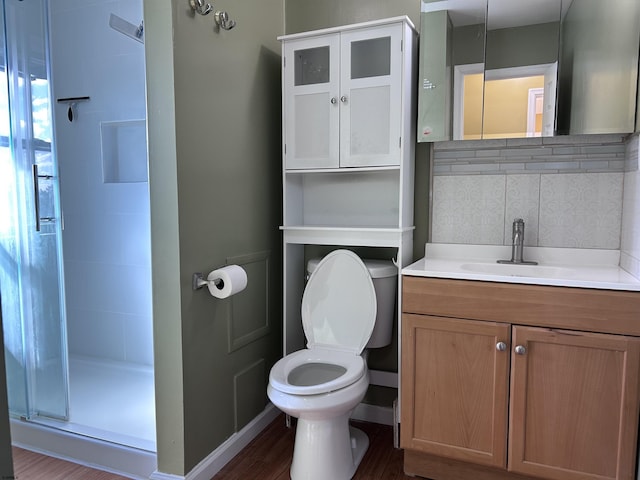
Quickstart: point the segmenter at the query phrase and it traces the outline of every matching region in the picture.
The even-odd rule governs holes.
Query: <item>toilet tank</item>
[[[395,315],[395,305],[397,289],[397,282],[398,268],[390,261],[380,260],[362,259],[369,272],[373,282],[376,294],[377,308],[377,313],[374,328],[370,338],[365,348],[377,348],[389,345],[391,342],[393,326]],[[308,261],[307,266],[307,272],[310,276],[316,268],[321,259],[315,258]]]

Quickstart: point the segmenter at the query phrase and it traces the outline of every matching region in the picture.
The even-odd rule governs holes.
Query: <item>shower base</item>
[[[68,422],[38,417],[26,421],[11,419],[12,443],[24,448],[130,476],[134,478],[148,478],[155,469],[156,462],[154,386],[152,368],[140,365],[98,360],[85,357],[70,356],[69,363],[70,413]]]

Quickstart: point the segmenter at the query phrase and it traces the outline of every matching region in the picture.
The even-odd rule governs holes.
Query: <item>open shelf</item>
[[[414,226],[402,228],[392,227],[387,228],[381,227],[348,227],[326,226],[284,226],[279,228],[284,232],[285,243],[300,244],[335,245],[354,246],[397,247],[403,243],[403,237],[412,234]]]

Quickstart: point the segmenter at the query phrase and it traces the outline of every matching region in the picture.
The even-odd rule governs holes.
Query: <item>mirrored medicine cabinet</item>
[[[638,99],[638,60],[640,48],[640,1],[630,0],[422,0],[418,97],[418,141],[427,142],[447,140],[517,138],[575,134],[628,133],[640,130],[636,122]]]

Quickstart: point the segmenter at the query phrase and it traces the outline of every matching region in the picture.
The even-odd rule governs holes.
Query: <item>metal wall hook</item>
[[[236,26],[236,22],[229,18],[228,12],[224,11],[216,11],[214,14],[214,19],[217,25],[221,28],[226,30],[230,30]]]
[[[197,13],[201,15],[207,15],[213,10],[213,6],[209,3],[207,3],[203,0],[190,0],[190,5],[193,10]]]

